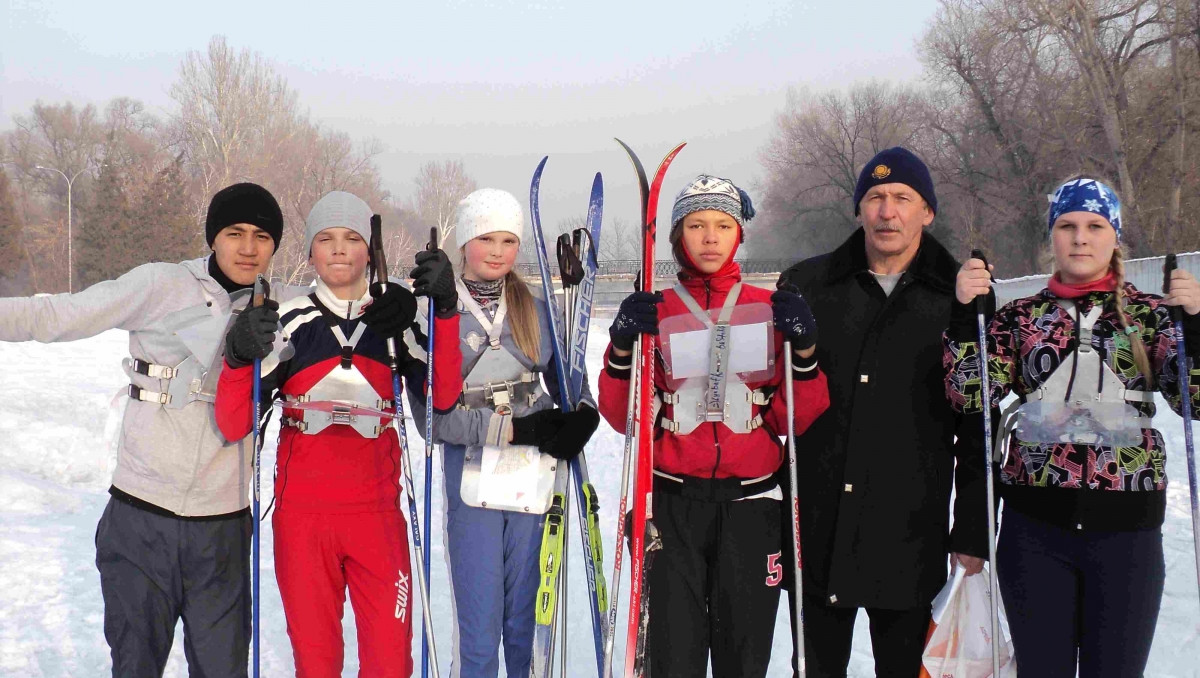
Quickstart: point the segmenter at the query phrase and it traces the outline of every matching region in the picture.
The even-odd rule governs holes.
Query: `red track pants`
[[[406,521],[398,509],[372,513],[323,514],[276,511],[273,517],[275,568],[296,665],[297,678],[341,678],[344,654],[342,620],[347,586],[356,621],[360,666],[359,675],[374,678],[408,678],[412,672],[412,598],[417,594],[415,582],[411,581]]]

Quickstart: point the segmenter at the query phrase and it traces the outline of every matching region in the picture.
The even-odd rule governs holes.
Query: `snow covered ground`
[[[128,348],[126,334],[114,330],[88,340],[58,345],[0,343],[0,522],[0,675],[26,678],[100,676],[109,674],[110,660],[102,629],[102,604],[94,558],[94,530],[105,503],[115,457],[113,443],[122,400],[114,397],[126,382],[119,365]],[[1196,588],[1181,420],[1160,404],[1156,425],[1166,434],[1171,482],[1165,532],[1167,583],[1147,676],[1200,677],[1200,602]],[[587,450],[591,474],[600,494],[606,553],[605,576],[610,577],[623,438],[603,424]],[[293,675],[291,652],[273,572],[270,520],[263,523],[263,676]],[[571,520],[569,665],[571,676],[596,675],[577,522]],[[432,592],[442,669],[448,673],[451,632],[439,490],[434,497]],[[770,676],[787,676],[790,650],[785,606],[780,606]],[[850,672],[854,676],[874,675],[865,616],[860,614]],[[347,645],[345,676],[358,675],[352,611],[347,605],[345,621]],[[590,373],[599,374],[606,321],[598,322],[588,359]],[[187,676],[179,627],[166,676]],[[423,487],[422,441],[410,424],[417,488]],[[276,432],[272,426],[264,452],[264,469],[273,468]],[[263,497],[271,496],[270,471],[263,474]],[[419,657],[419,629],[415,631],[414,656]],[[435,471],[435,487],[440,487],[441,469]],[[622,656],[623,635],[618,638],[618,658]],[[628,590],[627,580],[621,585],[622,599]]]

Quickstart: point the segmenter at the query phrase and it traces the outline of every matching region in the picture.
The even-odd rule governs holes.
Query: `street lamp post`
[[[86,165],[70,177],[57,168],[42,166],[38,165],[34,167],[39,170],[57,172],[66,180],[68,187],[68,293],[73,292],[73,268],[72,251],[73,247],[72,230],[72,185],[74,180],[86,169]]]

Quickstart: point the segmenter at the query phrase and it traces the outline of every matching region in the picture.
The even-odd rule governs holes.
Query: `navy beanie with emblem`
[[[865,165],[860,173],[853,198],[855,217],[860,214],[859,203],[869,189],[877,185],[893,183],[905,184],[913,189],[926,201],[932,212],[937,213],[937,202],[933,184],[928,168],[917,156],[907,149],[898,146],[881,151]]]
[[[283,217],[278,203],[271,193],[257,184],[246,182],[231,185],[217,192],[211,200],[207,214],[205,231],[207,244],[211,247],[218,233],[230,225],[242,223],[255,225],[271,236],[277,251],[283,230]]]

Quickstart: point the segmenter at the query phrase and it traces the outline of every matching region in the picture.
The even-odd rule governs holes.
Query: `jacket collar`
[[[921,243],[916,256],[906,272],[914,278],[921,280],[942,291],[953,291],[959,264],[947,250],[928,231],[921,234]],[[849,276],[869,272],[865,249],[865,233],[861,227],[856,229],[844,243],[831,253],[827,280],[831,283]]]
[[[352,320],[360,317],[372,300],[369,290],[364,292],[363,296],[356,300],[344,300],[337,298],[330,288],[318,277],[316,283],[315,297],[321,306],[333,315],[343,320]]]

